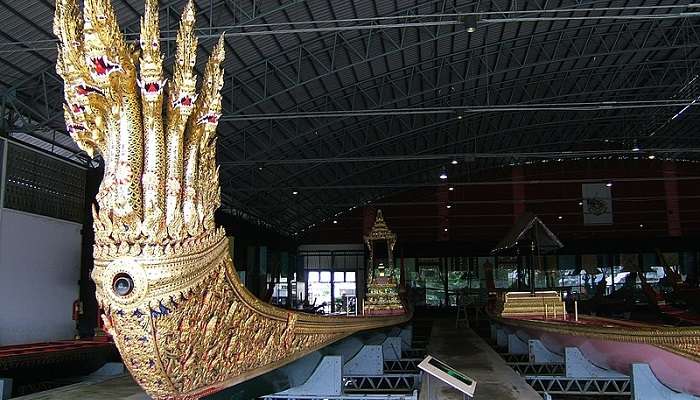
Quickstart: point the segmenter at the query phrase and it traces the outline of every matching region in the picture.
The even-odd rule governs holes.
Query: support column
[[[10,399],[11,396],[12,398],[12,383],[13,383],[12,379],[2,378],[0,378],[0,400],[5,400]]]
[[[84,215],[85,215],[83,226],[81,231],[82,235],[81,252],[81,265],[79,282],[79,300],[82,306],[82,313],[78,316],[77,325],[78,335],[82,338],[87,338],[95,336],[95,330],[99,325],[100,308],[97,302],[95,295],[96,286],[90,275],[94,266],[93,252],[94,238],[92,209],[92,205],[99,188],[100,183],[104,172],[104,164],[97,168],[90,168],[86,170],[86,182]]]
[[[291,308],[292,303],[291,298],[291,286],[292,278],[293,274],[290,262],[290,254],[284,250],[280,255],[280,262],[282,274],[287,279],[286,284],[287,282],[285,305],[287,308]]]
[[[682,235],[679,207],[678,190],[678,181],[674,179],[677,177],[675,163],[666,160],[663,165],[663,171],[666,206],[667,226],[668,235],[674,237],[678,237]]]
[[[443,290],[445,298],[444,301],[444,306],[448,309],[450,305],[449,301],[449,297],[448,274],[449,276],[448,258],[444,257],[445,258],[440,258],[441,262],[443,277]]]
[[[365,295],[367,291],[367,283],[372,266],[372,261],[367,259],[368,255],[367,248],[368,247],[364,246],[365,255],[363,258],[362,270],[358,270],[356,276],[356,290],[358,312],[363,313]],[[368,235],[370,233],[376,217],[376,207],[367,206],[362,209],[362,218],[363,224],[362,233],[363,237]]]
[[[249,291],[254,294],[256,293],[257,281],[256,277],[258,269],[257,266],[257,261],[258,257],[257,246],[249,245],[246,252],[247,259],[246,266],[245,282],[243,282]]]
[[[436,196],[437,198],[438,215],[440,223],[439,223],[437,235],[437,241],[449,241],[450,236],[449,227],[449,211],[451,210],[446,207],[449,205],[449,192],[447,186],[443,185],[437,188]]]
[[[330,292],[331,302],[330,306],[331,310],[331,314],[336,312],[335,305],[335,284],[334,280],[335,276],[335,252],[331,250],[331,269],[330,276],[331,274],[330,281]]]
[[[400,292],[405,292],[406,290],[406,279],[405,262],[403,246],[400,251],[400,271],[399,288]]]
[[[371,230],[375,220],[376,216],[376,208],[369,206],[362,208],[362,215],[363,225],[362,232],[363,236],[368,235]]]
[[[256,288],[257,292],[257,297],[260,298],[266,293],[268,284],[267,282],[268,266],[268,255],[267,246],[259,246],[258,269],[258,284]]]
[[[513,223],[518,219],[518,217],[525,213],[525,191],[523,182],[524,178],[524,172],[522,166],[516,166],[511,169],[512,175],[512,186],[513,208]]]

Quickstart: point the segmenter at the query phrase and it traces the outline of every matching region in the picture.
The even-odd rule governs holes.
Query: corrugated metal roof
[[[699,18],[644,20],[591,19],[550,21],[483,22],[487,18],[518,16],[507,11],[537,10],[541,2],[500,0],[488,2],[417,0],[371,1],[287,0],[264,2],[248,0],[197,0],[200,28],[228,26],[228,33],[242,30],[230,26],[474,11],[478,3],[480,12],[499,11],[503,14],[484,14],[475,33],[467,33],[463,25],[390,28],[229,37],[224,92],[227,115],[367,110],[374,109],[508,105],[570,101],[670,100],[700,71]],[[550,149],[569,150],[590,146],[605,148],[602,123],[621,147],[632,138],[644,139],[644,146],[700,146],[689,133],[699,117],[695,107],[651,138],[643,138],[649,127],[671,118],[678,108],[659,108],[588,112],[581,111],[499,112],[466,114],[458,123],[454,115],[342,115],[335,118],[291,118],[278,120],[224,121],[220,124],[220,162],[247,160],[262,162],[277,158],[328,158],[368,154],[382,155],[477,151],[504,152]],[[333,204],[350,199],[358,203],[396,189],[389,188],[360,191],[349,188],[320,189],[291,201],[288,187],[324,186],[371,180],[378,184],[430,181],[445,161],[396,161],[372,164],[357,162],[292,165],[275,164],[259,171],[255,165],[222,167],[223,188],[228,198],[292,232],[339,211]],[[55,57],[51,34],[53,7],[51,0],[6,1],[0,7],[0,90],[16,101],[17,111],[26,112],[40,127],[61,129],[61,84],[52,70]],[[137,32],[142,0],[112,0],[125,32]],[[165,35],[174,28],[186,0],[174,0],[161,7],[161,25]],[[358,21],[333,24],[278,25],[259,29],[282,29],[399,23],[397,18],[380,21]],[[626,0],[609,3],[616,7],[678,5],[681,0]],[[564,0],[546,4],[549,9],[602,7],[599,3]],[[577,13],[589,16],[650,13],[637,9]],[[203,40],[197,67],[201,70],[214,39]],[[698,79],[679,96],[685,98],[700,95]],[[509,161],[489,159],[475,162],[486,167]],[[455,17],[413,18],[406,22],[425,22]],[[652,11],[660,16],[680,10],[667,8]],[[68,145],[72,142],[65,134],[55,141]],[[452,176],[467,173],[456,166]]]

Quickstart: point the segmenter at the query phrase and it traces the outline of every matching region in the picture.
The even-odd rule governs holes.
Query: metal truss
[[[528,363],[529,361],[529,355],[527,354],[519,354],[503,353],[499,353],[500,356],[505,360],[507,364],[515,364]]]
[[[535,34],[529,43],[522,43],[517,39],[499,41],[498,48],[485,43],[482,47],[472,47],[459,51],[454,51],[439,60],[432,59],[397,70],[388,70],[385,75],[373,76],[365,81],[357,82],[354,87],[341,86],[337,91],[325,94],[326,98],[313,97],[308,100],[318,106],[313,107],[304,103],[295,105],[294,109],[315,110],[350,110],[356,107],[371,108],[380,108],[397,103],[416,103],[411,98],[433,98],[435,94],[458,100],[464,97],[459,89],[466,90],[476,104],[489,104],[503,100],[533,101],[539,98],[535,77],[531,74],[516,77],[521,82],[514,93],[501,91],[502,79],[498,81],[492,77],[552,63],[565,63],[579,58],[618,57],[639,52],[652,52],[659,49],[655,46],[648,46],[656,39],[661,40],[665,45],[680,49],[689,45],[685,42],[676,42],[663,38],[684,36],[671,33],[677,27],[669,27],[665,33],[657,23],[651,23],[645,32],[649,34],[645,40],[635,40],[635,35],[639,34],[623,23],[612,27],[591,27],[585,42],[576,44],[581,38],[566,30]],[[603,84],[608,89],[614,89],[613,85],[629,83],[616,78],[624,75],[627,79],[639,79],[636,75],[621,74],[620,68],[636,64],[642,66],[653,65],[653,60],[647,60],[643,63],[627,63],[616,66],[590,66],[546,73],[550,79],[558,75],[564,79],[583,74],[587,80],[574,80],[568,85],[552,85],[552,79],[539,80],[544,89],[561,94],[572,88],[585,92],[587,87]],[[358,66],[373,60],[366,58],[360,58],[349,65],[336,62],[334,57],[336,50],[325,48],[326,54],[316,54],[312,59],[330,59],[330,65],[338,65],[337,69],[326,71],[325,75],[313,77],[319,79],[339,73],[345,68]],[[263,91],[250,95],[251,99],[260,99],[247,107],[259,107],[261,103],[310,82],[299,80],[291,80],[292,85],[274,93],[267,93],[265,84],[258,85]],[[240,79],[249,78],[241,89],[251,90],[251,79],[266,82],[276,79],[266,74],[275,74],[283,67],[266,69],[263,76],[247,76],[243,74]],[[388,51],[400,52],[425,43],[405,41],[402,47],[389,48]],[[427,37],[427,42],[448,38],[461,32],[445,32],[440,36]],[[296,125],[295,130],[303,135],[312,135],[310,131]],[[278,124],[263,124],[262,129],[279,129]],[[537,58],[542,57],[538,64],[530,52],[534,48],[538,49]],[[490,80],[490,86],[477,85],[481,80]],[[539,35],[556,39],[537,41]],[[375,36],[369,40],[380,40],[381,36]],[[384,53],[377,57],[388,57],[390,53]],[[243,124],[244,133],[251,131]],[[263,145],[263,149],[269,152],[269,146]],[[392,96],[381,95],[385,93],[396,93]],[[312,126],[315,131],[324,127]],[[334,43],[345,41],[335,38]],[[236,112],[242,113],[246,109],[240,109]],[[244,140],[238,135],[238,142]],[[416,91],[415,87],[424,89]]]
[[[541,376],[546,375],[565,375],[565,364],[532,364],[528,362],[513,362],[511,363],[507,363],[508,366],[515,370],[518,374],[523,375]]]
[[[541,393],[571,395],[604,396],[631,396],[631,390],[630,379],[594,378],[569,378],[561,376],[525,376],[525,381],[537,391]]]
[[[422,360],[422,358],[403,358],[399,360],[384,360],[384,371],[387,373],[412,373],[418,371],[418,365]]]
[[[414,393],[408,394],[345,394],[338,396],[331,396],[327,395],[319,396],[291,395],[287,395],[279,394],[263,396],[260,398],[268,400],[417,400],[418,396],[416,391],[412,392]]]
[[[349,393],[408,393],[418,388],[420,383],[420,374],[386,374],[379,376],[343,376],[343,382],[344,392]]]
[[[265,160],[396,156],[404,154],[575,151],[577,142],[596,149],[604,138],[625,146],[631,139],[644,138],[644,147],[685,148],[700,145],[694,133],[698,113],[668,123],[676,110],[670,108],[492,112],[459,115],[463,107],[595,101],[684,100],[699,93],[693,79],[700,71],[700,25],[697,18],[565,21],[517,21],[506,24],[483,21],[473,35],[460,26],[398,26],[358,30],[227,37],[227,50],[236,56],[227,61],[219,145],[223,205],[291,234],[338,213],[336,204],[349,202],[359,205],[397,191],[389,187],[355,191],[351,186],[368,182],[409,185],[431,181],[442,160],[286,164],[266,165]],[[53,70],[54,51],[31,48],[31,40],[54,40],[48,25],[38,20],[43,12],[51,12],[52,3],[43,1],[38,6],[21,8],[11,2],[0,6],[0,11],[22,24],[0,32],[0,38],[21,52],[0,57],[1,132],[34,143],[67,158],[88,162],[64,132],[62,110],[62,83]],[[369,24],[364,18],[376,16],[436,16],[468,12],[499,12],[489,18],[511,18],[514,12],[552,10],[548,2],[498,0],[489,2],[426,0],[381,3],[331,2],[311,5],[307,0],[295,0],[272,3],[255,0],[198,0],[200,35],[208,36],[248,25],[356,18],[347,26]],[[127,37],[136,37],[142,9],[125,0],[113,0]],[[174,36],[184,0],[161,1],[161,31],[166,39]],[[507,164],[510,160],[506,154],[501,158],[478,159],[469,166],[456,167],[451,173],[462,175]],[[595,12],[578,12],[583,16],[643,15],[641,9],[618,10],[603,8]],[[600,6],[592,1],[564,0],[556,7],[578,9]],[[291,191],[268,190],[272,187],[320,187],[291,199]],[[416,111],[400,115],[370,115],[373,111],[402,108]],[[168,66],[174,54],[173,41],[165,40],[163,47]],[[197,67],[200,73],[211,41],[205,38]],[[428,108],[455,109],[452,113],[417,114]],[[281,119],[240,117],[281,113]],[[622,8],[657,3],[622,1]],[[427,18],[417,17],[404,21],[421,22]],[[337,113],[337,117],[325,118],[322,113]],[[678,154],[696,160],[695,154]]]
[[[409,350],[407,349],[402,350],[402,359],[420,359],[424,358],[426,353],[425,348],[414,348]]]

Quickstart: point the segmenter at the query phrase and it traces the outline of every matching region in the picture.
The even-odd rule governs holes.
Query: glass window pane
[[[331,276],[331,272],[329,271],[321,271],[320,274],[320,282],[330,282]]]
[[[355,272],[346,272],[345,275],[346,282],[354,282],[356,281]]]
[[[348,297],[352,297],[354,299],[356,295],[356,286],[354,282],[340,282],[334,285],[334,290],[335,308],[336,312],[348,312],[348,307],[352,308],[354,307],[351,303],[355,300],[348,299]]]
[[[334,272],[333,275],[333,281],[336,282],[344,282],[345,278],[344,276],[344,272]]]
[[[309,271],[308,274],[308,278],[309,282],[319,282],[319,272],[317,271]]]

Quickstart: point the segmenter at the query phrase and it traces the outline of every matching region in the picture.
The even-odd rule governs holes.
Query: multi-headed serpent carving
[[[57,71],[64,78],[66,127],[79,146],[91,155],[100,154],[105,161],[105,173],[94,207],[95,267],[92,273],[107,330],[112,334],[126,365],[140,385],[155,398],[190,398],[249,379],[357,331],[400,323],[409,318],[406,314],[389,317],[321,317],[277,309],[254,298],[239,281],[228,252],[228,243],[223,231],[214,224],[214,212],[221,203],[215,154],[216,130],[220,114],[223,78],[224,36],[213,48],[198,91],[195,71],[197,39],[194,33],[194,4],[188,3],[181,19],[172,78],[165,80],[162,63],[157,0],[146,0],[139,45],[128,44],[123,37],[109,0],[85,0],[82,16],[76,0],[57,0],[54,30],[59,39]]]

